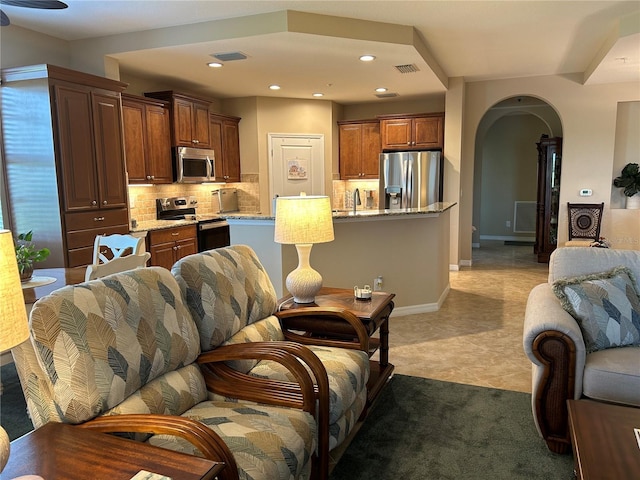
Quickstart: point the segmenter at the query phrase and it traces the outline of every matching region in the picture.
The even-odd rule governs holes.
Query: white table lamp
[[[330,199],[326,196],[307,196],[303,195],[294,197],[278,197],[276,201],[275,228],[275,242],[282,244],[294,244],[297,250],[299,265],[287,276],[286,286],[296,303],[313,303],[316,295],[322,286],[322,276],[311,267],[309,261],[312,244],[329,242],[334,240],[333,222]]]
[[[7,230],[0,230],[0,353],[9,350],[25,341],[29,338],[29,330],[24,299],[22,291],[15,253],[15,246],[11,231]],[[9,457],[10,445],[8,436],[5,430],[0,426],[0,472],[5,467]]]

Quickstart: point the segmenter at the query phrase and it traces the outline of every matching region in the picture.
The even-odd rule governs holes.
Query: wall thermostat
[[[581,189],[579,193],[580,193],[580,196],[591,196],[592,194],[592,190],[590,189]]]

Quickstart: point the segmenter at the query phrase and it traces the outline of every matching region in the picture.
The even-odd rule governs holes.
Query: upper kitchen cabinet
[[[168,184],[173,182],[173,175],[169,113],[168,103],[159,100],[131,95],[122,94],[122,100],[124,131],[124,144],[129,184]]]
[[[391,115],[379,116],[381,127],[382,150],[421,150],[442,149],[444,144],[444,113],[437,113],[433,114]]]
[[[74,211],[106,208],[127,207],[127,200],[122,132],[120,93],[110,92],[84,85],[53,80],[56,121],[54,125],[59,142],[60,154],[60,169],[62,173],[64,206],[65,211]]]
[[[210,114],[210,125],[212,148],[215,152],[215,163],[214,174],[216,182],[240,182],[240,160],[239,137],[239,126],[240,118],[236,117],[218,114]]]
[[[376,120],[362,120],[358,121],[339,121],[339,160],[340,178],[344,180],[349,179],[373,179],[379,177],[379,160],[381,149],[380,122]]]
[[[50,248],[51,254],[42,267],[76,266],[90,263],[93,243],[96,233],[128,233],[127,193],[122,128],[121,93],[128,85],[117,81],[45,64],[2,70],[2,130],[6,171],[8,201],[15,233],[33,230],[39,246]]]
[[[163,100],[169,102],[171,110],[171,137],[173,146],[183,146],[201,148],[212,148],[210,129],[209,126],[209,113],[210,101],[201,98],[172,91],[162,91],[160,92],[147,92],[144,96]]]

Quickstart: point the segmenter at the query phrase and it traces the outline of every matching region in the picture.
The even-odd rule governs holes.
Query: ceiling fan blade
[[[68,5],[61,1],[55,0],[0,0],[0,4],[12,6],[29,8],[42,9],[64,9],[68,7]]]
[[[0,11],[0,26],[6,26],[10,25],[10,21],[7,15],[1,10]]]

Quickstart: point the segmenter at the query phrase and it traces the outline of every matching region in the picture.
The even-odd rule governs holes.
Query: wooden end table
[[[640,478],[640,447],[634,433],[634,428],[640,428],[640,408],[620,406],[589,400],[568,400],[569,425],[571,433],[571,440],[574,452],[575,472],[578,480],[596,479],[601,480],[630,480]]]
[[[356,315],[362,322],[370,338],[369,347],[369,358],[379,349],[379,361],[370,360],[370,376],[367,386],[368,397],[367,404],[367,410],[376,398],[394,370],[394,365],[389,362],[389,317],[394,307],[393,299],[396,295],[383,292],[373,292],[370,300],[355,299],[353,289],[347,289],[323,287],[312,304],[298,304],[294,302],[290,294],[279,301],[281,311],[291,309],[310,307],[331,307],[344,309]],[[307,332],[311,335],[319,335],[330,338],[353,338],[354,332],[353,328],[343,321],[308,317],[302,317],[283,320],[285,329]],[[371,336],[379,330],[379,339]]]
[[[2,478],[10,479],[23,475],[38,475],[46,479],[93,479],[98,480],[129,479],[142,470],[170,477],[173,480],[212,480],[224,468],[224,464],[198,457],[103,433],[94,432],[73,425],[51,422],[11,442],[11,450],[8,462],[2,473]]]

